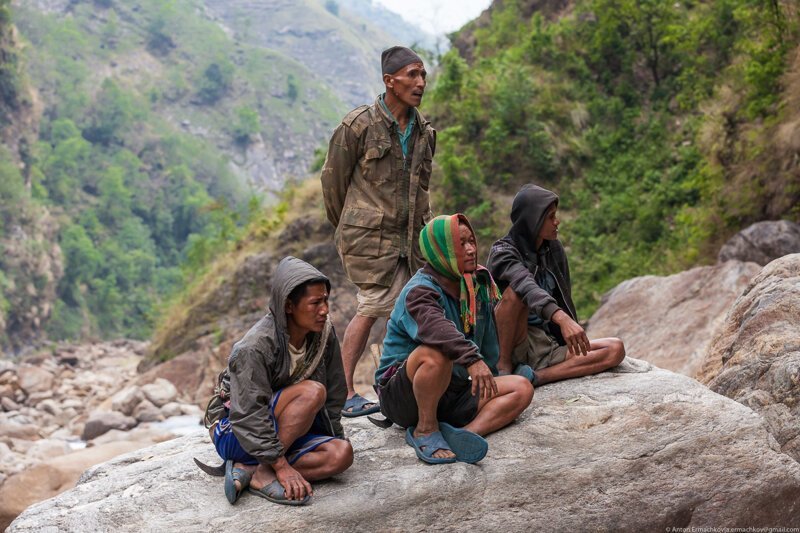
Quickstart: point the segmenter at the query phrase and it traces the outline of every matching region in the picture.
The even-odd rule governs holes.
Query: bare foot
[[[442,449],[438,449],[433,453],[432,457],[444,459],[454,458],[457,456],[450,450]],[[430,431],[422,432],[417,427],[413,433],[414,438],[422,437],[427,436],[434,432],[439,431],[438,424],[438,426]]]
[[[250,484],[253,489],[258,490],[268,485],[277,479],[275,474],[272,468],[259,464],[256,468]]]

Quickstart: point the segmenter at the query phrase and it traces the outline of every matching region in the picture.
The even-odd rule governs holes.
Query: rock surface
[[[556,531],[663,531],[668,527],[766,527],[800,523],[800,465],[782,452],[766,430],[763,420],[747,407],[712,392],[690,378],[655,368],[644,362],[628,359],[614,372],[544,386],[537,391],[534,402],[517,423],[489,437],[490,452],[479,465],[429,466],[417,461],[399,429],[380,430],[362,418],[344,420],[356,452],[355,466],[335,480],[316,483],[313,503],[307,508],[286,508],[246,494],[234,508],[224,500],[221,478],[211,478],[193,466],[192,457],[215,464],[219,461],[203,431],[122,456],[85,472],[76,488],[31,507],[16,519],[8,531],[114,531],[285,530],[371,531],[484,530],[527,531],[537,524]]]
[[[749,406],[764,417],[771,432],[786,453],[800,461],[800,367],[800,254],[792,254],[776,260],[764,267],[734,304],[724,323],[717,330],[699,379],[715,391]]]
[[[762,266],[782,256],[795,253],[800,253],[800,224],[784,220],[777,221],[763,221],[755,223],[733,236],[726,244],[722,246],[718,255],[718,262],[732,260],[755,262]]]
[[[634,278],[620,284],[604,296],[601,306],[590,319],[587,331],[589,338],[618,337],[622,339],[630,356],[646,360],[660,367],[694,377],[700,369],[715,330],[722,322],[731,305],[761,268],[756,264],[730,261],[716,266],[699,267],[666,277],[648,276]]]

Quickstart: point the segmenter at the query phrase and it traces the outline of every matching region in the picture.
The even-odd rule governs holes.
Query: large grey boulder
[[[618,337],[622,339],[629,355],[648,361],[660,367],[694,377],[700,369],[715,330],[723,321],[729,308],[761,268],[756,264],[730,261],[716,266],[699,267],[670,276],[643,276],[624,281],[604,296],[601,306],[590,319],[587,333],[590,339],[605,337]]]
[[[534,402],[517,423],[488,437],[491,449],[482,463],[433,466],[418,462],[399,429],[380,430],[362,418],[344,421],[356,452],[354,467],[334,480],[315,483],[315,495],[309,507],[293,508],[275,505],[246,493],[234,507],[225,502],[221,478],[211,478],[193,466],[193,456],[211,464],[219,461],[204,431],[134,452],[88,470],[74,489],[29,508],[12,523],[9,532],[44,531],[301,531],[413,531],[446,530],[663,531],[668,527],[764,527],[800,523],[800,465],[781,452],[760,417],[747,407],[714,393],[690,378],[652,367],[644,362],[628,359],[614,372],[547,385],[537,391]]]
[[[718,255],[718,262],[733,260],[755,262],[763,266],[776,259],[785,255],[796,253],[800,253],[800,224],[784,220],[777,221],[764,221],[755,223],[736,234],[723,245]]]
[[[698,379],[706,383],[712,390],[741,402],[763,415],[771,432],[786,453],[800,461],[800,346],[800,254],[792,254],[773,261],[761,271],[735,303],[723,324],[718,329]]]

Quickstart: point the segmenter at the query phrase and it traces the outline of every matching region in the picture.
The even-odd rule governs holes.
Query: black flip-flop
[[[295,506],[306,505],[310,499],[310,495],[306,495],[302,500],[291,500],[286,498],[285,491],[283,487],[277,479],[269,484],[260,489],[256,489],[252,487],[248,487],[247,491],[269,501],[278,504]]]

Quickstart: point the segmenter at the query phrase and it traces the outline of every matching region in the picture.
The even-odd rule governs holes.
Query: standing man
[[[378,317],[388,317],[402,288],[423,262],[417,238],[421,229],[431,218],[429,185],[436,138],[436,132],[418,111],[426,86],[426,72],[422,59],[409,48],[395,46],[382,52],[381,63],[385,90],[371,106],[360,106],[346,115],[332,135],[321,177],[327,217],[336,228],[335,241],[346,275],[359,288],[357,312],[344,332],[342,356],[347,386],[347,398],[342,415],[352,417],[378,412],[379,406],[355,393],[353,382],[355,367],[365,348],[372,327]]]
[[[530,184],[522,187],[513,200],[511,215],[512,226],[508,234],[493,245],[486,263],[502,294],[502,299],[495,312],[499,334],[500,353],[497,367],[501,374],[512,373],[527,374],[536,387],[550,382],[595,374],[618,365],[625,356],[624,344],[618,337],[589,340],[583,328],[578,324],[576,311],[571,296],[572,288],[566,253],[559,239],[558,195],[546,189]]]

